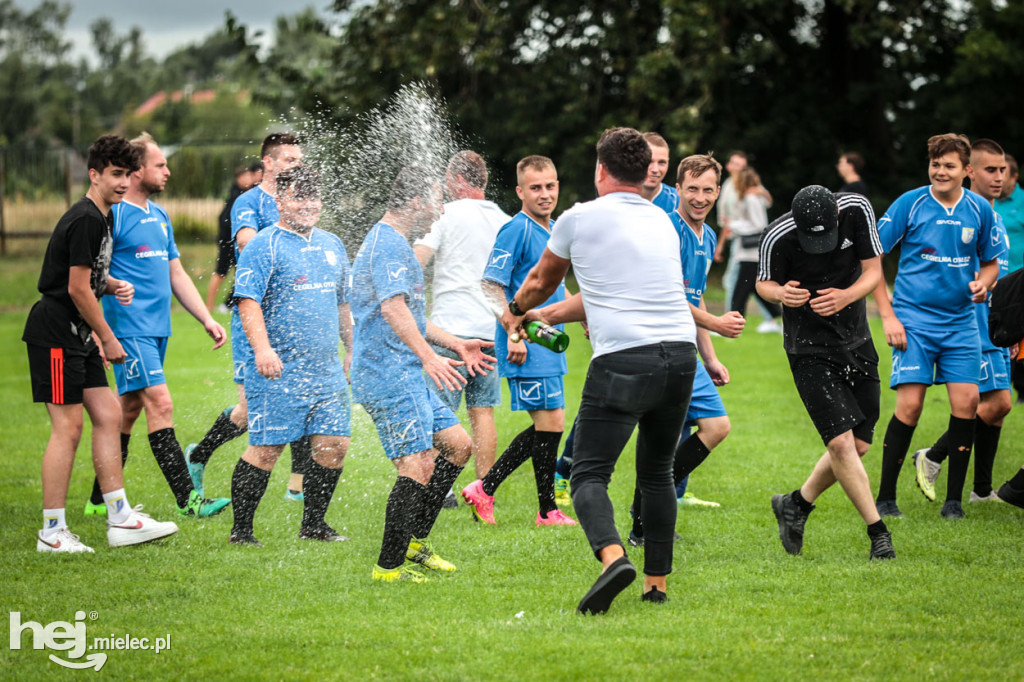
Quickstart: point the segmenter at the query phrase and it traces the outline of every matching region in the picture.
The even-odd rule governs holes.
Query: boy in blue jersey
[[[980,396],[975,421],[974,444],[974,482],[969,502],[992,501],[999,499],[992,487],[992,471],[1003,421],[1012,408],[1010,367],[1012,363],[1009,349],[996,347],[991,341],[988,331],[989,304],[974,305],[982,354],[978,383]],[[967,169],[971,189],[993,204],[1001,192],[1007,176],[1007,160],[1002,148],[992,140],[982,139],[972,143],[970,163]],[[935,481],[948,454],[948,434],[943,434],[932,447],[916,451],[913,458],[915,464],[917,484],[927,499],[935,501]],[[1006,275],[1010,266],[1008,258],[1010,243],[1001,216],[996,213],[996,226],[1008,249],[999,259],[999,277]]]
[[[115,382],[122,409],[120,432],[122,467],[127,460],[132,427],[145,408],[149,443],[155,458],[174,496],[180,515],[207,517],[219,513],[231,500],[225,499],[207,500],[195,491],[174,429],[172,401],[164,373],[164,360],[171,329],[170,311],[172,295],[199,321],[218,349],[226,340],[225,330],[211,316],[193,282],[181,264],[170,219],[162,206],[149,200],[164,189],[170,173],[165,156],[151,136],[144,133],[130,142],[139,156],[140,168],[132,174],[124,200],[112,207],[113,218],[111,272],[117,278],[132,281],[137,293],[129,306],[123,306],[104,299],[104,316],[127,354],[125,362],[114,365]],[[85,509],[85,515],[105,513],[99,482],[95,479],[92,495]]]
[[[920,415],[927,386],[945,382],[951,409],[948,432],[950,467],[943,517],[963,518],[961,501],[974,435],[974,419],[979,400],[978,379],[981,355],[974,305],[983,304],[998,275],[998,258],[1006,248],[996,229],[993,208],[984,198],[962,186],[970,156],[970,144],[966,137],[949,133],[928,139],[930,185],[903,194],[877,223],[885,253],[901,243],[901,256],[891,302],[884,278],[874,291],[888,344],[894,349],[890,386],[897,391],[897,406],[884,437],[882,471],[876,505],[881,516],[902,516],[896,502],[896,482]]]
[[[301,164],[302,153],[296,136],[285,133],[274,133],[262,140],[261,155],[264,170],[261,183],[239,196],[232,205],[231,222],[231,236],[234,241],[236,262],[247,244],[258,232],[278,222],[279,214],[275,198],[277,175]],[[234,380],[238,388],[239,402],[223,411],[201,441],[185,448],[189,469],[197,489],[202,495],[204,468],[217,447],[245,433],[247,426],[247,405],[244,387],[244,369],[251,363],[252,352],[236,307],[232,310],[231,329],[231,344],[234,367]],[[292,447],[292,475],[288,483],[287,499],[302,500],[302,476],[310,464],[311,446],[308,438],[303,437],[296,440]],[[240,284],[238,275],[236,269],[236,285]]]
[[[711,341],[710,330],[728,338],[737,338],[744,329],[745,320],[738,311],[729,311],[719,317],[709,313],[703,297],[707,282],[707,277],[716,249],[716,234],[705,222],[720,192],[722,165],[710,155],[693,155],[682,159],[677,170],[678,207],[670,215],[681,242],[680,254],[686,295],[697,329],[697,348],[703,360],[698,365],[681,438],[676,451],[673,467],[673,476],[677,489],[683,482],[727,436],[732,426],[716,387],[728,384],[730,379],[728,370],[718,359]],[[641,516],[635,512],[641,508],[642,497],[637,486],[632,507],[633,526],[627,541],[634,546],[643,546],[643,529]],[[697,427],[696,433],[688,434],[693,425]]]
[[[381,552],[371,574],[373,580],[424,582],[425,576],[405,563],[406,559],[433,570],[454,571],[456,567],[436,554],[427,539],[441,509],[445,497],[472,453],[472,441],[454,414],[426,384],[431,380],[441,390],[453,390],[466,381],[455,367],[464,364],[471,376],[493,370],[493,359],[481,350],[494,344],[477,339],[459,339],[427,321],[423,274],[410,242],[423,235],[442,214],[441,189],[436,179],[424,167],[412,165],[402,168],[393,184],[385,215],[366,235],[352,267],[352,310],[356,325],[352,378],[353,400],[361,404],[373,420],[386,455],[396,467],[397,477],[387,502]],[[462,360],[442,357],[432,349],[431,343],[453,350]]]
[[[277,178],[278,223],[252,237],[237,264],[238,280],[235,291],[242,323],[253,352],[246,368],[246,394],[248,402],[249,446],[235,468],[232,480],[234,523],[229,540],[233,543],[260,546],[253,533],[253,519],[275,463],[286,445],[304,436],[312,439],[312,462],[304,481],[304,509],[299,538],[323,541],[347,540],[326,523],[324,516],[339,480],[350,437],[350,405],[345,370],[338,354],[338,336],[346,347],[346,365],[351,356],[352,336],[348,298],[349,265],[346,250],[338,237],[317,228],[321,207],[319,174],[308,168],[300,167],[282,172]]]
[[[641,196],[653,203],[670,215],[677,209],[679,202],[679,195],[676,188],[663,182],[669,170],[670,152],[668,143],[661,135],[655,132],[647,132],[642,135],[651,149],[652,157],[645,180],[641,186]]]
[[[564,427],[564,376],[568,370],[565,356],[538,345],[527,348],[525,341],[512,342],[503,327],[496,323],[495,350],[500,375],[508,379],[512,411],[528,411],[533,424],[515,437],[487,475],[466,487],[461,493],[481,521],[494,525],[493,495],[504,480],[528,459],[532,457],[539,504],[535,525],[576,525],[574,521],[558,509],[555,501],[554,482],[558,447]],[[550,235],[551,217],[558,200],[558,177],[553,161],[544,156],[528,156],[517,163],[517,193],[522,201],[522,210],[499,231],[483,275],[482,288],[494,311],[502,311],[544,251]],[[565,287],[561,283],[544,306],[565,300]]]

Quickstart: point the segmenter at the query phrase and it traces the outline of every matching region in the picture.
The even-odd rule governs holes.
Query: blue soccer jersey
[[[521,211],[500,229],[483,274],[483,279],[497,283],[505,288],[506,300],[510,301],[525,280],[529,272],[541,258],[550,236],[550,232]],[[497,359],[499,375],[508,378],[522,377],[535,378],[562,376],[567,373],[567,362],[564,354],[556,353],[538,344],[532,344],[528,347],[526,361],[521,365],[508,363],[508,336],[501,324],[497,322],[496,327],[494,353]],[[565,300],[564,283],[560,283],[556,290],[541,307]],[[560,329],[564,329],[564,325],[556,325]]]
[[[146,337],[166,337],[171,335],[170,309],[172,296],[169,262],[179,257],[170,220],[164,208],[150,201],[143,208],[124,201],[112,206],[114,224],[112,233],[113,247],[110,270],[112,277],[130,282],[136,288],[133,300],[128,306],[122,305],[112,296],[103,296],[104,315],[115,336],[119,338]]]
[[[987,201],[978,194],[964,188],[961,198],[953,208],[946,208],[932,195],[930,185],[906,193],[897,199],[878,222],[878,230],[884,252],[889,253],[897,244],[901,244],[899,267],[893,294],[893,309],[905,328],[939,331],[957,327],[975,328],[975,314],[968,285],[974,278],[978,261],[987,262],[997,259],[1005,250],[1005,242],[995,228],[995,213]]]
[[[983,304],[975,306],[976,319],[980,336],[982,352],[993,351],[1008,351],[1008,349],[1000,348],[992,344],[988,329],[991,294],[988,294],[988,300]],[[1007,249],[998,259],[999,265],[999,278],[1004,277],[1010,271],[1010,262],[1009,257],[1011,244],[1001,216],[996,214],[996,228]]]
[[[705,223],[702,227],[702,234],[699,238],[692,228],[685,222],[676,210],[669,214],[675,228],[680,237],[681,243],[680,253],[687,300],[694,306],[699,308],[701,299],[706,288],[708,273],[712,264],[717,243],[717,237],[714,231]]]
[[[318,386],[335,386],[338,379],[345,380],[339,356],[339,305],[347,303],[349,268],[347,253],[340,238],[316,228],[306,238],[277,225],[259,233],[247,245],[237,265],[234,296],[255,301],[261,305],[270,344],[281,360],[283,367],[281,382],[294,382],[297,391],[316,394]],[[250,359],[245,371],[247,391],[252,383],[270,382],[256,372],[254,358]]]
[[[367,234],[353,262],[351,306],[355,324],[354,356],[351,369],[353,397],[357,402],[379,399],[401,392],[404,387],[414,383],[423,384],[422,363],[412,350],[402,341],[382,315],[381,303],[398,295],[404,296],[419,333],[425,336],[427,323],[423,273],[408,240],[387,223],[379,222]]]
[[[275,198],[261,186],[256,186],[241,194],[232,205],[231,214],[231,236],[234,241],[242,228],[250,228],[259,231],[278,223],[279,219],[279,213]],[[236,241],[235,246],[236,263],[240,255]]]
[[[668,184],[662,183],[658,193],[652,200],[653,203],[669,214],[675,213],[679,203],[679,198],[677,190]]]

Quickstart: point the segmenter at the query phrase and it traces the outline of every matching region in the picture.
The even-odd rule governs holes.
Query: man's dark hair
[[[478,153],[468,150],[464,150],[453,155],[448,164],[447,173],[453,177],[461,175],[469,186],[481,190],[486,189],[488,182],[488,171],[485,161]]]
[[[262,161],[255,161],[247,168],[251,172],[264,172],[264,166]]]
[[[140,168],[139,152],[124,137],[113,135],[106,135],[95,140],[88,150],[87,165],[88,170],[96,170],[101,173],[109,166],[124,168],[133,173]]]
[[[597,152],[598,162],[606,168],[612,177],[626,184],[640,185],[646,177],[652,156],[648,143],[638,131],[632,128],[618,127],[605,130],[597,143]]]
[[[862,174],[865,165],[865,161],[863,156],[857,152],[847,152],[841,155],[853,168],[858,175]]]
[[[243,165],[235,168],[234,173],[234,177],[236,180],[242,175],[251,171],[248,166]]]
[[[713,156],[713,151],[706,154],[688,156],[681,160],[677,169],[677,183],[682,186],[686,174],[689,173],[696,179],[710,170],[714,170],[716,174],[716,184],[721,184],[722,166]]]
[[[964,166],[968,165],[970,161],[971,144],[969,138],[961,134],[948,133],[933,136],[928,140],[927,144],[929,160],[933,160],[938,159],[950,153],[956,154]]]
[[[286,145],[298,145],[299,141],[295,135],[288,133],[274,133],[266,137],[263,141],[260,155],[261,159],[269,156],[273,157],[278,147]]]
[[[1008,175],[1013,176],[1019,176],[1019,168],[1018,163],[1014,157],[1008,153],[1005,155],[1008,167]]]
[[[983,152],[993,154],[998,156],[1005,155],[1005,152],[1001,146],[993,140],[985,138],[982,138],[974,141],[971,145],[971,152]]]
[[[643,133],[643,138],[647,141],[649,145],[669,149],[669,145],[663,136],[656,132],[651,131]]]
[[[418,197],[429,197],[434,188],[438,183],[437,178],[424,166],[417,164],[410,164],[400,170],[393,184],[388,202],[387,210],[401,210]]]
[[[314,169],[307,166],[299,166],[279,173],[277,177],[276,192],[280,197],[292,191],[296,199],[312,199],[319,198],[321,194],[321,175]]]

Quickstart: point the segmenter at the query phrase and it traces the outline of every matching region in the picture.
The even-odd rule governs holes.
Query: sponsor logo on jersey
[[[387,263],[387,270],[390,281],[396,281],[401,279],[404,273],[408,272],[408,266],[402,263],[396,263]]]
[[[262,415],[258,413],[254,413],[250,411],[248,415],[248,428],[250,432],[256,433],[262,431]]]
[[[841,246],[841,250],[846,249],[852,246],[853,246],[853,242],[848,238],[844,238],[844,240]]]
[[[975,228],[967,227],[963,227],[961,231],[961,239],[962,243],[966,244],[970,244],[974,239],[975,232]]]
[[[935,263],[948,265],[948,267],[959,268],[966,267],[970,265],[972,261],[972,256],[947,256],[939,255],[935,249],[931,247],[922,249],[921,254],[922,259]]]
[[[159,257],[165,259],[168,257],[168,252],[165,250],[151,248],[148,244],[143,244],[136,248],[135,258],[140,259]]]
[[[950,225],[959,226],[962,224],[960,221],[949,219],[939,219],[935,221],[937,225]]]
[[[251,221],[255,216],[255,210],[251,209],[241,209],[235,213],[235,220],[239,222],[244,222]]]
[[[255,272],[250,268],[239,268],[236,273],[236,283],[240,286],[249,286],[251,283]]]
[[[324,253],[326,259],[328,263],[332,266],[337,265],[337,255],[331,250],[325,250]]]
[[[500,269],[504,269],[509,260],[511,255],[509,252],[499,249],[494,249],[491,255],[489,266]]]

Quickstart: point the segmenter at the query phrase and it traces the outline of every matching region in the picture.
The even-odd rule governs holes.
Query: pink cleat
[[[578,522],[569,517],[560,510],[556,509],[543,516],[538,512],[536,519],[536,526],[553,526],[562,525],[569,526],[578,525]]]
[[[494,502],[493,496],[485,494],[482,485],[482,481],[478,479],[467,486],[461,491],[461,495],[470,506],[472,506],[474,513],[478,519],[489,525],[496,525],[493,508]]]

